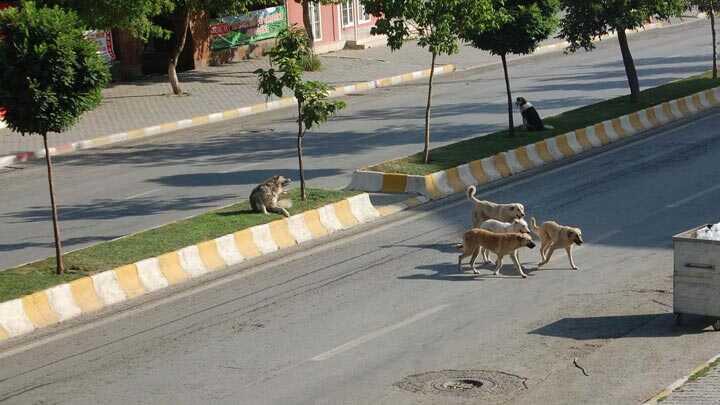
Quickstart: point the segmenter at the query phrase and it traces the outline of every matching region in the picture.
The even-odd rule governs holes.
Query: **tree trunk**
[[[424,142],[424,163],[427,164],[430,162],[430,120],[431,106],[433,83],[437,53],[432,53],[431,71],[429,81],[427,102],[425,119]]]
[[[171,51],[168,63],[168,73],[170,85],[174,94],[178,95],[182,94],[182,90],[180,86],[176,70],[178,62],[183,50],[184,49],[190,22],[190,10],[186,8],[178,11],[180,20],[175,23],[175,34],[176,42],[175,46]]]
[[[303,23],[305,27],[306,33],[308,37],[311,50],[314,50],[314,44],[315,40],[312,28],[312,24],[310,16],[310,4],[311,0],[302,0],[302,11]],[[320,7],[317,3],[315,7]]]
[[[713,79],[718,79],[717,58],[716,36],[715,21],[714,7],[711,3],[709,10],[709,14],[711,23],[711,27],[713,46]]]
[[[55,244],[56,252],[56,274],[60,275],[64,274],[64,265],[62,255],[62,245],[60,235],[58,215],[55,196],[53,180],[52,161],[48,145],[47,134],[42,134],[43,138],[45,150],[47,167],[48,179],[52,213]]]
[[[303,161],[303,148],[302,141],[304,136],[302,116],[302,104],[298,101],[298,125],[297,148],[299,164],[299,172],[301,192],[301,200],[305,202],[307,198],[306,194]]]
[[[511,90],[510,86],[510,82],[506,58],[506,54],[501,54],[501,58],[503,66],[506,86],[507,99],[508,107],[509,131],[509,136],[514,136],[514,126],[513,107]]]
[[[632,101],[637,102],[640,96],[640,89],[638,77],[634,62],[628,43],[626,32],[624,27],[616,27],[622,55],[629,86],[631,91],[631,97]]]

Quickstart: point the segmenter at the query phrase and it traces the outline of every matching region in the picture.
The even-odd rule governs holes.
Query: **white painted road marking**
[[[154,189],[152,190],[151,190],[133,195],[123,198],[126,200],[137,198],[143,196],[148,195],[157,191],[159,191],[159,189]]]
[[[672,204],[666,206],[666,208],[676,208],[680,206],[690,202],[705,195],[713,192],[720,189],[720,184],[692,195],[684,199],[678,201]]]
[[[334,356],[359,346],[372,340],[396,330],[402,328],[441,311],[450,306],[449,304],[444,304],[428,310],[424,311],[409,318],[394,325],[383,328],[376,331],[360,337],[312,358],[311,361],[324,361]]]

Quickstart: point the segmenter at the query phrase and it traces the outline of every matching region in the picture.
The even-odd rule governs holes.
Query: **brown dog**
[[[494,219],[503,222],[511,222],[516,219],[522,219],[525,215],[525,210],[523,205],[518,203],[510,204],[500,204],[481,200],[476,197],[476,186],[471,186],[467,188],[467,196],[470,201],[474,202],[475,206],[472,215],[473,228],[479,228],[482,223],[489,219]]]
[[[535,218],[531,218],[531,228],[541,239],[541,247],[540,251],[542,260],[538,265],[538,267],[542,266],[548,263],[554,251],[561,248],[566,250],[573,271],[579,268],[575,265],[572,254],[572,249],[573,245],[583,245],[582,233],[580,229],[576,227],[564,226],[552,221],[546,221],[538,228]]]
[[[471,267],[474,273],[479,274],[479,271],[475,267],[475,263],[478,256],[483,248],[495,253],[498,257],[494,274],[497,276],[501,268],[504,256],[509,255],[515,264],[519,272],[523,278],[527,277],[522,268],[515,254],[516,250],[522,247],[534,248],[535,246],[530,235],[519,233],[509,233],[501,234],[477,228],[473,228],[463,234],[463,243],[456,246],[463,252],[458,259],[458,271],[462,272],[462,261],[465,257],[472,256],[471,263]]]

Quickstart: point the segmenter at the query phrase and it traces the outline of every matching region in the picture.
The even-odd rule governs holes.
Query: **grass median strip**
[[[431,162],[424,165],[422,153],[382,163],[366,170],[413,175],[425,175],[454,167],[549,138],[653,106],[664,102],[683,97],[708,89],[720,86],[720,80],[713,80],[710,73],[706,73],[645,90],[641,94],[639,102],[632,102],[629,96],[623,96],[563,113],[544,119],[545,123],[555,128],[539,132],[516,131],[515,136],[510,138],[507,130],[493,133],[437,148],[431,151]]]
[[[278,215],[265,215],[251,212],[247,201],[209,212],[187,219],[65,254],[64,259],[67,272],[64,276],[55,275],[55,258],[50,258],[0,272],[0,302],[16,298],[85,276],[160,255],[178,249],[282,218]],[[289,195],[294,204],[288,211],[293,215],[342,200],[360,193],[356,192],[309,189],[308,200],[304,202],[299,199],[299,190],[292,190]]]

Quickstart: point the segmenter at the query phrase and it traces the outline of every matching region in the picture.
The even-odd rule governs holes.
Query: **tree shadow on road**
[[[151,181],[158,184],[175,187],[200,187],[255,185],[273,176],[278,175],[293,179],[293,181],[300,182],[297,178],[298,174],[298,170],[279,169],[281,170],[240,170],[236,172],[226,173],[197,173],[166,176],[153,179]],[[343,172],[338,169],[305,169],[305,176],[309,179],[313,179],[338,175]]]
[[[152,198],[141,198],[125,200],[99,199],[83,204],[60,206],[59,213],[61,221],[90,220],[105,220],[131,217],[148,216],[169,211],[186,211],[204,208],[214,208],[218,202],[227,200],[237,196],[229,194],[204,197],[183,197],[156,199]],[[15,223],[49,221],[49,209],[45,206],[33,206],[21,211],[8,213],[0,217],[13,219],[16,221],[7,221]]]
[[[24,242],[0,244],[0,252],[7,252],[25,249],[28,248],[54,248],[55,245],[53,241],[48,240],[48,242]],[[89,243],[102,242],[118,238],[120,236],[87,236],[85,237],[68,238],[62,240],[63,246],[70,247]],[[4,266],[0,265],[0,269]]]
[[[564,318],[529,332],[531,334],[580,340],[662,337],[670,337],[709,332],[705,329],[710,325],[705,317],[693,316],[684,316],[683,325],[676,325],[674,314],[669,313],[626,315],[590,317]]]

